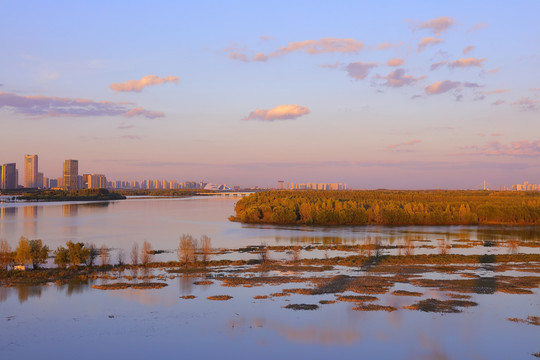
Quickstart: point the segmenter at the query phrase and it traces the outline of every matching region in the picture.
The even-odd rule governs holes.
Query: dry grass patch
[[[340,301],[351,302],[362,302],[377,301],[378,299],[377,297],[371,296],[367,296],[349,295],[344,295],[340,296],[337,296],[336,300]]]
[[[479,304],[471,301],[459,300],[440,300],[432,298],[420,301],[410,306],[403,306],[404,309],[415,310],[426,312],[449,313],[459,313],[463,311],[459,308],[467,307],[476,306]]]
[[[319,306],[315,304],[290,304],[284,307],[284,308],[289,309],[296,310],[294,311],[301,310],[315,310],[319,309]]]
[[[383,311],[392,312],[397,310],[395,307],[376,304],[363,304],[352,308],[352,310],[359,311]]]
[[[194,299],[197,297],[193,295],[183,295],[185,296],[180,296],[180,298],[185,299]]]
[[[540,317],[538,316],[529,316],[525,319],[515,318],[508,318],[508,320],[513,322],[524,323],[532,325],[540,326]]]
[[[196,281],[192,283],[195,285],[210,285],[214,283],[215,282],[208,280],[204,280],[206,281]]]
[[[422,296],[423,294],[424,293],[408,291],[404,290],[397,290],[395,291],[394,291],[390,294],[397,296]]]
[[[290,294],[288,293],[283,292],[279,293],[273,293],[269,295],[272,297],[281,297],[290,296]]]
[[[266,295],[257,295],[252,298],[254,299],[266,299],[269,297]]]
[[[336,300],[321,300],[320,299],[319,304],[325,305],[328,304],[332,304],[336,303]]]
[[[232,299],[232,296],[226,295],[213,295],[215,296],[211,296],[207,297],[208,300],[212,300],[225,301]]]

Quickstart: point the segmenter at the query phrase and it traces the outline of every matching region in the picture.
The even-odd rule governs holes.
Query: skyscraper
[[[1,170],[1,177],[0,188],[5,189],[16,189],[18,185],[17,182],[17,173],[16,164],[14,163],[8,163],[10,164],[6,164],[2,165]]]
[[[24,187],[29,188],[34,188],[38,187],[38,157],[36,154],[32,155],[25,154],[24,161]]]
[[[66,159],[63,164],[63,187],[67,190],[78,190],[78,160]]]

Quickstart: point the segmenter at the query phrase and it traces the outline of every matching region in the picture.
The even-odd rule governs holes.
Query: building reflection
[[[24,231],[24,235],[31,238],[36,237],[37,233],[37,227],[38,207],[36,206],[25,206],[23,210],[24,212],[24,226],[23,224]]]
[[[14,221],[17,214],[17,207],[0,207],[0,237],[4,238],[8,234],[12,234],[16,226],[15,221]]]
[[[62,205],[62,211],[63,217],[73,217],[78,215],[78,205],[76,204],[66,204]]]

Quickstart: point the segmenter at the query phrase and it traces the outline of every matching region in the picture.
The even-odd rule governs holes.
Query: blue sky
[[[21,170],[24,153],[38,153],[40,168],[48,177],[59,177],[63,159],[78,158],[81,172],[106,174],[109,179],[155,179],[198,180],[247,186],[275,186],[278,179],[295,182],[345,182],[354,188],[474,188],[485,179],[496,187],[526,181],[539,183],[540,139],[540,27],[536,18],[540,7],[538,1],[489,1],[440,3],[388,1],[383,3],[347,1],[337,3],[305,1],[260,2],[103,2],[31,2],[1,1],[0,72],[0,163],[16,162]]]

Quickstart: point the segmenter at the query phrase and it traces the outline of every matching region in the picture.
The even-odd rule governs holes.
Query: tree
[[[104,266],[108,264],[109,262],[109,249],[104,245],[103,244],[99,252],[101,263],[102,266]]]
[[[180,238],[179,244],[179,248],[177,250],[177,255],[179,262],[183,263],[186,265],[194,260],[195,256],[196,245],[196,241],[191,234],[183,234]]]
[[[142,247],[140,256],[141,264],[145,265],[151,262],[153,259],[154,252],[153,252],[151,244],[147,241],[144,241]]]
[[[70,263],[69,252],[65,247],[61,246],[59,246],[54,252],[55,257],[54,258],[54,263],[59,266],[59,267],[64,268]]]
[[[117,263],[119,266],[123,266],[125,262],[124,257],[125,259],[124,249],[120,248],[117,253]]]
[[[74,266],[78,266],[82,263],[86,263],[88,259],[89,255],[89,249],[85,247],[84,243],[80,242],[74,244],[71,240],[66,243],[68,249],[70,264]]]
[[[89,251],[87,266],[93,266],[96,258],[99,254],[99,252],[97,248],[94,243],[86,244]]]
[[[132,265],[138,265],[139,260],[139,256],[138,243],[134,243],[132,246],[131,253],[131,261]]]
[[[49,249],[47,245],[43,245],[41,238],[36,240],[29,240],[30,248],[31,258],[34,269],[37,269],[42,264],[46,263],[48,258]]]
[[[211,238],[206,235],[202,235],[200,239],[201,253],[201,259],[203,262],[207,262],[209,260],[212,249],[211,244]]]
[[[6,240],[2,239],[1,241],[0,239],[0,267],[5,269],[6,271],[11,264],[12,264],[13,260],[13,255],[11,247],[9,245]]]
[[[28,265],[32,263],[31,247],[28,239],[22,236],[21,237],[16,250],[15,259],[16,262],[22,265]]]

